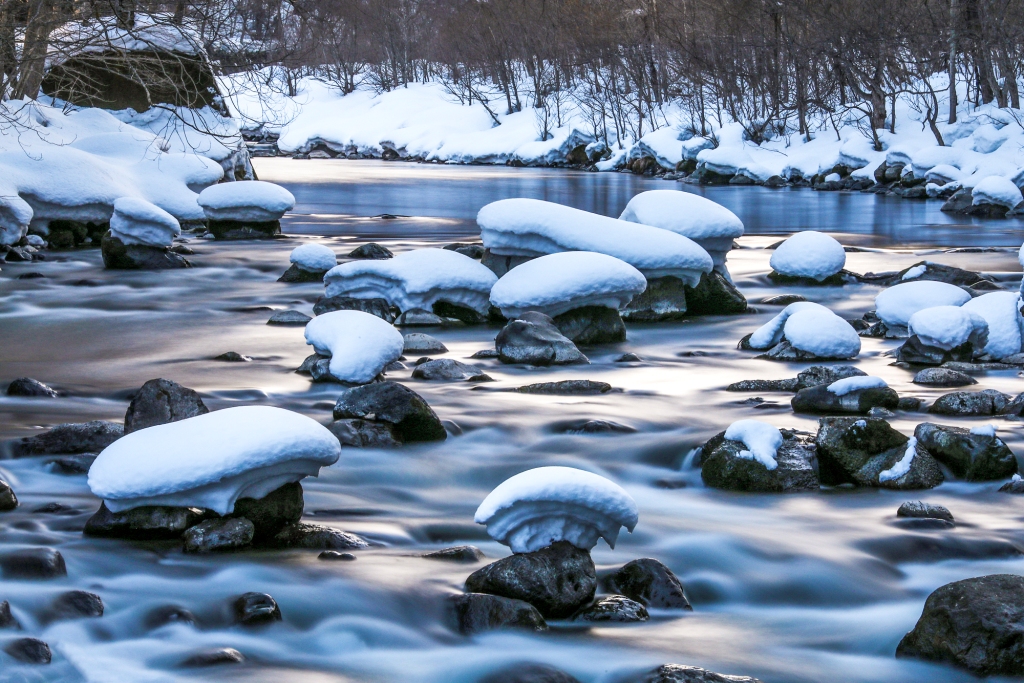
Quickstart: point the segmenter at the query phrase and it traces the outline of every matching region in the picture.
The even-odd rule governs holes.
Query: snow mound
[[[499,308],[504,316],[511,319],[531,310],[538,311],[552,317],[583,306],[602,306],[619,310],[647,288],[646,279],[636,268],[612,256],[591,252],[573,251],[547,255],[527,262],[512,269],[495,283],[490,292],[490,303]]]
[[[207,218],[214,220],[266,222],[278,220],[295,206],[295,198],[288,190],[276,184],[262,181],[239,181],[213,185],[205,189],[198,197],[198,203],[203,209]]]
[[[355,384],[369,383],[380,374],[387,365],[400,357],[404,348],[404,337],[394,326],[378,317],[361,311],[341,310],[318,315],[305,326],[305,337],[307,344],[312,345],[317,354],[331,357],[329,367],[331,375],[340,381]]]
[[[133,432],[119,439],[102,451],[89,470],[88,483],[93,493],[104,500],[108,508],[115,512],[146,505],[187,506],[211,509],[220,514],[231,513],[237,499],[244,497],[260,498],[283,485],[310,476],[317,476],[320,468],[335,463],[341,453],[337,437],[314,420],[295,412],[267,406],[243,406],[216,411],[190,418]]]
[[[795,348],[821,358],[838,359],[852,358],[859,354],[861,346],[860,338],[850,324],[827,308],[812,302],[797,302],[788,306],[774,318],[754,332],[749,339],[750,347],[756,349],[769,349],[785,339]]]
[[[428,310],[437,302],[445,302],[469,308],[482,315],[488,314],[490,292],[497,280],[496,274],[480,262],[451,250],[432,248],[424,248],[401,253],[390,259],[354,261],[335,266],[324,276],[327,297],[345,296],[361,299],[383,298],[404,312],[416,308]]]
[[[872,376],[854,376],[838,380],[828,385],[827,390],[831,393],[837,396],[843,396],[856,391],[873,388],[882,388],[888,386],[883,378]]]
[[[846,255],[841,243],[828,235],[815,231],[805,231],[794,234],[776,248],[770,260],[770,265],[776,272],[786,276],[808,278],[820,282],[838,273],[845,267]]]
[[[289,261],[299,268],[306,271],[315,273],[328,271],[337,265],[337,258],[333,251],[325,245],[314,243],[306,243],[292,250]]]
[[[901,281],[912,280],[924,275],[927,271],[927,264],[920,264],[910,268],[901,276]]]
[[[555,203],[532,199],[515,198],[497,201],[482,207],[477,217],[484,246],[497,255],[534,257],[565,251],[589,251],[613,256],[635,267],[648,278],[674,276],[695,287],[702,274],[711,272],[714,264],[709,254],[692,240],[667,230],[599,215]]]
[[[1009,179],[1001,176],[988,176],[975,185],[972,191],[972,204],[976,206],[983,203],[992,204],[1005,207],[1012,210],[1022,202],[1024,202],[1024,196],[1019,188]]]
[[[781,432],[771,424],[756,420],[745,419],[734,422],[727,428],[724,438],[728,440],[742,442],[748,450],[740,451],[737,455],[742,458],[755,460],[763,465],[769,470],[774,470],[778,467],[775,459],[778,449],[783,444],[783,438]]]
[[[744,231],[743,223],[733,212],[714,202],[696,194],[674,190],[653,190],[638,194],[629,201],[619,218],[621,220],[643,224],[671,231],[691,239],[705,249],[712,258],[716,268],[724,269],[726,255],[731,248],[734,239],[742,236]]]
[[[949,350],[970,341],[976,350],[984,347],[988,334],[988,325],[984,317],[967,309],[956,306],[938,306],[920,310],[911,316],[908,324],[910,333],[919,337],[922,342],[945,350]]]
[[[613,549],[621,526],[632,532],[638,521],[638,510],[635,501],[624,489],[604,477],[575,468],[552,466],[533,469],[513,476],[494,489],[481,504],[475,513],[475,523],[486,525],[488,533],[492,538],[510,547],[514,553],[534,552],[559,541],[566,541],[579,548],[590,551],[602,537]]]
[[[963,305],[962,309],[983,318],[988,326],[987,342],[981,351],[997,360],[1021,352],[1024,347],[1024,322],[1020,310],[1021,303],[1019,294],[1011,292],[992,292],[970,300]]]
[[[912,436],[909,440],[903,457],[890,468],[879,473],[879,481],[882,482],[896,480],[906,475],[910,470],[914,458],[916,454],[917,442],[917,438]]]
[[[90,17],[88,21],[71,21],[57,28],[50,36],[50,46],[47,62],[48,68],[61,63],[71,57],[85,53],[99,53],[107,51],[137,52],[142,51],[163,51],[186,55],[204,54],[202,37],[191,27],[174,23],[170,15],[164,14],[153,15],[140,12],[133,15],[134,23],[130,29],[121,27],[114,16]]]
[[[961,306],[972,298],[970,294],[960,288],[950,284],[932,281],[918,281],[901,283],[886,289],[877,295],[875,299],[876,314],[889,328],[899,330],[907,326],[912,315],[918,311],[937,306]]]
[[[160,248],[171,246],[174,238],[180,235],[180,225],[172,215],[147,200],[131,197],[123,197],[114,201],[110,227],[111,234],[125,244],[137,244]]]

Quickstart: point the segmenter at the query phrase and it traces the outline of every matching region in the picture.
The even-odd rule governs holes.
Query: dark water
[[[813,432],[815,421],[789,411],[789,395],[764,394],[770,409],[755,409],[723,387],[737,379],[790,377],[808,364],[772,364],[735,349],[736,341],[778,311],[765,306],[755,315],[630,327],[626,344],[588,350],[591,366],[533,370],[480,361],[498,389],[557,379],[584,378],[607,381],[624,392],[572,399],[475,390],[471,384],[413,382],[409,370],[394,373],[465,432],[442,443],[386,451],[346,449],[339,463],[304,483],[307,519],[360,534],[377,544],[350,563],[322,563],[309,551],[244,553],[209,557],[184,556],[176,545],[84,539],[79,530],[98,505],[82,477],[55,474],[42,458],[0,461],[0,473],[18,492],[23,506],[0,517],[0,550],[42,545],[59,548],[68,563],[68,578],[52,582],[0,581],[0,600],[9,599],[27,634],[49,641],[56,655],[50,667],[25,667],[0,654],[0,681],[377,681],[470,683],[497,667],[525,660],[555,664],[587,683],[618,683],[668,661],[779,683],[944,682],[976,680],[951,668],[893,658],[896,643],[913,625],[929,592],[949,581],[991,573],[1024,573],[1024,499],[995,492],[998,485],[951,482],[922,493],[839,490],[784,496],[730,494],[704,488],[689,456],[692,449],[736,419],[752,417]],[[61,422],[123,418],[129,393],[151,377],[166,377],[199,390],[211,409],[254,403],[281,405],[328,423],[337,388],[313,384],[293,372],[307,352],[300,328],[267,327],[268,307],[309,310],[323,287],[276,283],[299,239],[260,243],[191,242],[196,269],[161,273],[103,272],[95,249],[66,253],[45,263],[4,265],[0,277],[0,385],[25,374],[53,384],[69,394],[56,400],[0,398],[0,440],[24,436]],[[453,544],[475,543],[492,559],[508,553],[471,522],[475,508],[492,487],[521,470],[552,463],[587,468],[619,481],[640,504],[640,524],[611,551],[602,542],[593,553],[599,567],[610,568],[639,557],[657,557],[679,575],[695,608],[691,614],[656,613],[648,624],[580,630],[558,626],[545,636],[501,632],[464,639],[446,627],[443,596],[456,592],[475,567],[423,560],[421,553]],[[286,231],[315,236],[341,254],[372,235],[396,250],[473,235],[471,217],[487,201],[513,195],[539,196],[615,215],[635,191],[670,184],[626,175],[396,164],[260,160],[260,177],[287,185],[300,200]],[[852,317],[872,308],[875,286],[784,290],[767,283],[770,235],[805,226],[844,231],[885,249],[849,254],[848,268],[859,272],[898,269],[925,258],[989,272],[1016,288],[1020,275],[1015,252],[947,253],[938,247],[1019,246],[1020,223],[943,224],[936,205],[874,197],[720,187],[708,195],[738,211],[752,230],[728,260],[735,280],[751,301],[794,290]],[[230,626],[227,602],[244,591],[267,591],[281,604],[284,622],[256,632]],[[889,365],[893,341],[867,339],[856,366],[884,378],[901,394],[932,400],[941,392],[912,385],[912,374]],[[101,594],[107,609],[102,619],[42,624],[43,611],[56,594],[75,587]],[[951,531],[910,531],[893,524],[898,504],[915,498],[948,506],[959,522]],[[432,330],[459,360],[491,345],[494,327]],[[241,650],[249,663],[201,670],[177,666],[192,651],[223,645]],[[564,422],[583,418],[615,420],[639,431],[617,436],[565,435]],[[144,614],[171,603],[196,613],[199,624],[147,629]],[[1023,383],[1014,371],[979,376],[979,387],[1019,394]],[[1024,453],[1021,422],[998,421],[999,434],[1018,453]],[[253,363],[219,363],[211,358],[230,349],[254,357]],[[892,424],[907,434],[926,416],[903,413]],[[50,501],[75,509],[66,516],[33,512]],[[625,366],[611,361],[628,350],[644,362]],[[385,212],[413,216],[390,221],[365,217]],[[34,270],[46,279],[13,279]],[[0,646],[16,634],[0,631]],[[963,427],[988,421],[962,419]]]

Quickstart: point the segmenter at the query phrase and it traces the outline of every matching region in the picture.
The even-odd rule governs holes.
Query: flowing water
[[[80,529],[98,505],[82,476],[58,474],[44,457],[0,461],[0,476],[12,484],[23,504],[0,518],[0,551],[33,546],[57,547],[67,560],[68,578],[52,581],[0,581],[0,600],[9,600],[26,633],[49,642],[55,653],[50,666],[22,666],[0,653],[1,681],[228,681],[472,683],[485,673],[523,660],[553,664],[587,683],[633,680],[658,664],[675,662],[777,682],[973,681],[953,668],[893,658],[896,643],[915,623],[928,592],[952,580],[993,573],[1024,573],[1024,499],[995,492],[998,485],[951,482],[923,493],[841,489],[794,495],[735,494],[704,488],[691,450],[736,419],[753,417],[814,432],[815,420],[791,413],[788,394],[766,394],[758,407],[723,388],[738,379],[790,377],[808,364],[773,364],[736,349],[736,341],[779,310],[759,305],[757,314],[631,327],[625,344],[586,350],[592,365],[536,370],[479,360],[495,384],[412,382],[409,370],[394,372],[464,432],[441,443],[391,450],[345,449],[339,463],[304,483],[307,519],[363,535],[375,544],[353,562],[323,563],[312,550],[186,557],[174,543],[140,543],[84,538]],[[53,254],[44,263],[4,265],[0,278],[0,385],[20,375],[34,377],[67,392],[59,399],[0,398],[0,439],[9,441],[63,422],[123,419],[130,393],[148,379],[162,376],[198,390],[211,409],[262,402],[299,411],[326,423],[339,388],[311,383],[293,372],[308,352],[300,329],[266,326],[272,308],[310,311],[323,286],[276,283],[298,238],[264,242],[193,242],[193,270],[156,273],[104,272],[97,249]],[[423,560],[422,553],[454,544],[476,544],[492,559],[508,554],[471,521],[476,506],[495,485],[526,468],[557,464],[590,469],[621,483],[639,503],[641,523],[612,550],[602,542],[593,553],[600,570],[643,556],[661,559],[683,580],[693,613],[655,612],[647,624],[580,628],[556,624],[546,635],[502,632],[467,638],[451,632],[443,605],[476,566]],[[638,191],[680,185],[628,175],[526,169],[258,159],[260,177],[286,185],[299,199],[284,231],[316,239],[341,254],[371,238],[397,250],[476,237],[474,214],[485,202],[529,195],[615,216]],[[938,202],[914,202],[871,195],[728,187],[699,190],[740,214],[749,232],[728,260],[735,282],[751,301],[795,291],[853,318],[871,309],[878,287],[779,288],[767,281],[769,245],[793,229],[822,229],[866,250],[850,253],[847,268],[858,272],[896,270],[926,258],[988,273],[1015,289],[1020,277],[1015,250],[1024,238],[1022,221],[964,221],[941,214]],[[884,378],[901,394],[933,399],[941,392],[912,385],[910,372],[889,366],[893,341],[866,338],[856,366]],[[281,606],[284,622],[252,631],[230,625],[229,600],[245,591],[269,592]],[[45,624],[45,609],[57,593],[74,588],[96,592],[107,606],[103,618]],[[953,531],[908,530],[893,523],[898,504],[915,498],[948,506],[958,521]],[[623,392],[580,398],[527,395],[498,391],[534,382],[575,378],[605,380]],[[490,346],[497,327],[433,330],[457,360]],[[246,664],[196,670],[178,666],[190,653],[213,647],[233,647],[247,655]],[[566,424],[583,419],[608,419],[637,429],[627,435],[566,434]],[[147,628],[146,614],[170,604],[195,613],[198,623]],[[979,387],[1017,394],[1024,386],[1014,370],[979,376]],[[999,420],[999,435],[1024,455],[1022,423]],[[906,434],[926,416],[902,413],[892,423]],[[212,361],[227,350],[254,357],[250,364]],[[640,355],[642,363],[613,363],[626,350]],[[53,501],[70,508],[55,514],[35,511]],[[14,279],[30,271],[46,278]]]

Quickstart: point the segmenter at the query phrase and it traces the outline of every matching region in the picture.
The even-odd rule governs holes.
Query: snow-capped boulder
[[[470,323],[483,322],[488,315],[490,291],[498,279],[493,272],[478,261],[453,251],[434,248],[426,248],[404,252],[390,259],[355,261],[333,267],[324,278],[327,297],[343,296],[358,299],[383,299],[402,311],[421,309],[447,317],[455,317]]]
[[[881,408],[894,411],[898,406],[900,396],[881,378],[867,375],[847,377],[828,384],[805,388],[798,391],[791,402],[794,412],[799,413],[824,414],[841,414],[845,413],[866,414],[873,408]]]
[[[994,359],[1000,359],[1022,352],[1024,321],[1020,312],[1021,302],[1019,294],[1012,292],[992,292],[975,298],[962,305],[963,309],[984,319],[988,326],[987,343],[979,350]]]
[[[278,280],[284,282],[308,282],[321,281],[326,273],[337,264],[337,259],[333,251],[327,246],[311,242],[299,246],[292,250],[290,257],[291,266]]]
[[[794,234],[776,248],[770,260],[770,264],[773,269],[773,276],[782,276],[781,280],[796,279],[818,283],[831,283],[845,266],[846,256],[844,249],[840,243],[829,235],[815,231],[805,231]]]
[[[811,302],[797,302],[788,306],[780,313],[749,336],[742,345],[748,349],[769,350],[767,356],[773,359],[849,359],[859,354],[861,346],[860,338],[850,324],[825,307]]]
[[[638,520],[637,505],[630,495],[618,485],[599,475],[568,467],[540,467],[515,475],[495,488],[480,505],[475,514],[476,523],[486,525],[488,533],[493,539],[510,547],[514,553],[532,553],[560,541],[565,541],[580,549],[590,551],[601,537],[613,548],[621,526],[632,532]]]
[[[619,219],[652,226],[680,234],[694,241],[707,251],[712,258],[716,269],[726,272],[725,259],[735,239],[743,235],[744,229],[742,221],[731,211],[719,204],[694,193],[672,190],[652,190],[635,195],[627,204]]]
[[[941,282],[929,281],[913,281],[902,283],[885,289],[875,297],[876,314],[893,335],[909,335],[908,328],[910,317],[915,313],[926,308],[941,306],[960,306],[971,299],[971,295],[959,287]]]
[[[294,207],[295,197],[286,189],[276,184],[262,181],[239,181],[215,184],[205,189],[197,199],[209,222],[211,231],[219,238],[233,239],[271,236],[280,231],[280,218]]]
[[[110,233],[124,244],[134,244],[160,248],[171,247],[174,238],[179,236],[181,231],[179,223],[172,215],[148,201],[133,197],[122,197],[114,201],[114,210],[110,222]]]
[[[374,380],[389,363],[398,360],[404,348],[404,337],[395,327],[376,316],[361,311],[343,310],[323,314],[314,318],[306,325],[305,336],[307,344],[312,345],[319,356],[331,359],[326,363],[329,377],[318,376],[318,368],[313,371],[314,380],[334,379],[341,382],[353,384],[365,384]]]
[[[821,483],[828,486],[847,484],[900,490],[930,488],[942,484],[943,476],[936,460],[917,443],[917,438],[909,438],[896,430],[882,418],[824,417],[819,420],[819,429],[815,439]]]
[[[807,443],[792,432],[783,433],[770,424],[755,420],[741,420],[731,424],[727,430],[715,436],[703,445],[701,455],[701,477],[706,485],[719,489],[758,492],[782,492],[816,490],[819,486],[814,467],[814,453]]]
[[[973,206],[988,205],[999,207],[1003,207],[1007,210],[1012,210],[1024,201],[1024,196],[1019,188],[1008,178],[993,175],[985,178],[976,184],[971,193]]]
[[[1017,459],[1005,442],[996,436],[997,429],[994,425],[990,425],[968,429],[925,422],[917,425],[914,434],[919,444],[941,463],[950,469],[955,476],[970,481],[987,481],[1004,479],[1018,473]]]
[[[956,306],[938,306],[920,310],[910,317],[909,326],[910,337],[897,352],[898,361],[914,364],[937,365],[951,361],[971,361],[987,343],[988,325],[983,317],[964,308]]]
[[[319,473],[320,468],[335,463],[341,453],[338,441],[328,430],[312,419],[297,413],[269,406],[243,406],[218,411],[133,432],[119,439],[102,451],[90,469],[88,483],[93,493],[104,500],[106,508],[115,513],[143,506],[204,507],[222,515],[232,513],[239,498],[261,498],[284,485]]]
[[[15,245],[26,235],[34,214],[31,206],[17,194],[16,190],[12,187],[5,191],[0,184],[0,246],[10,246]]]

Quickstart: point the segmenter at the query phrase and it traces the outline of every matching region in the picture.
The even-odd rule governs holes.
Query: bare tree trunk
[[[55,12],[53,0],[32,0],[29,6],[29,13],[25,33],[21,68],[14,97],[18,99],[27,98],[36,99],[43,79],[49,34],[54,24]]]
[[[949,96],[949,112],[948,123],[952,124],[957,122],[957,113],[958,99],[956,87],[957,59],[957,42],[958,0],[950,0],[950,28],[948,62]]]

